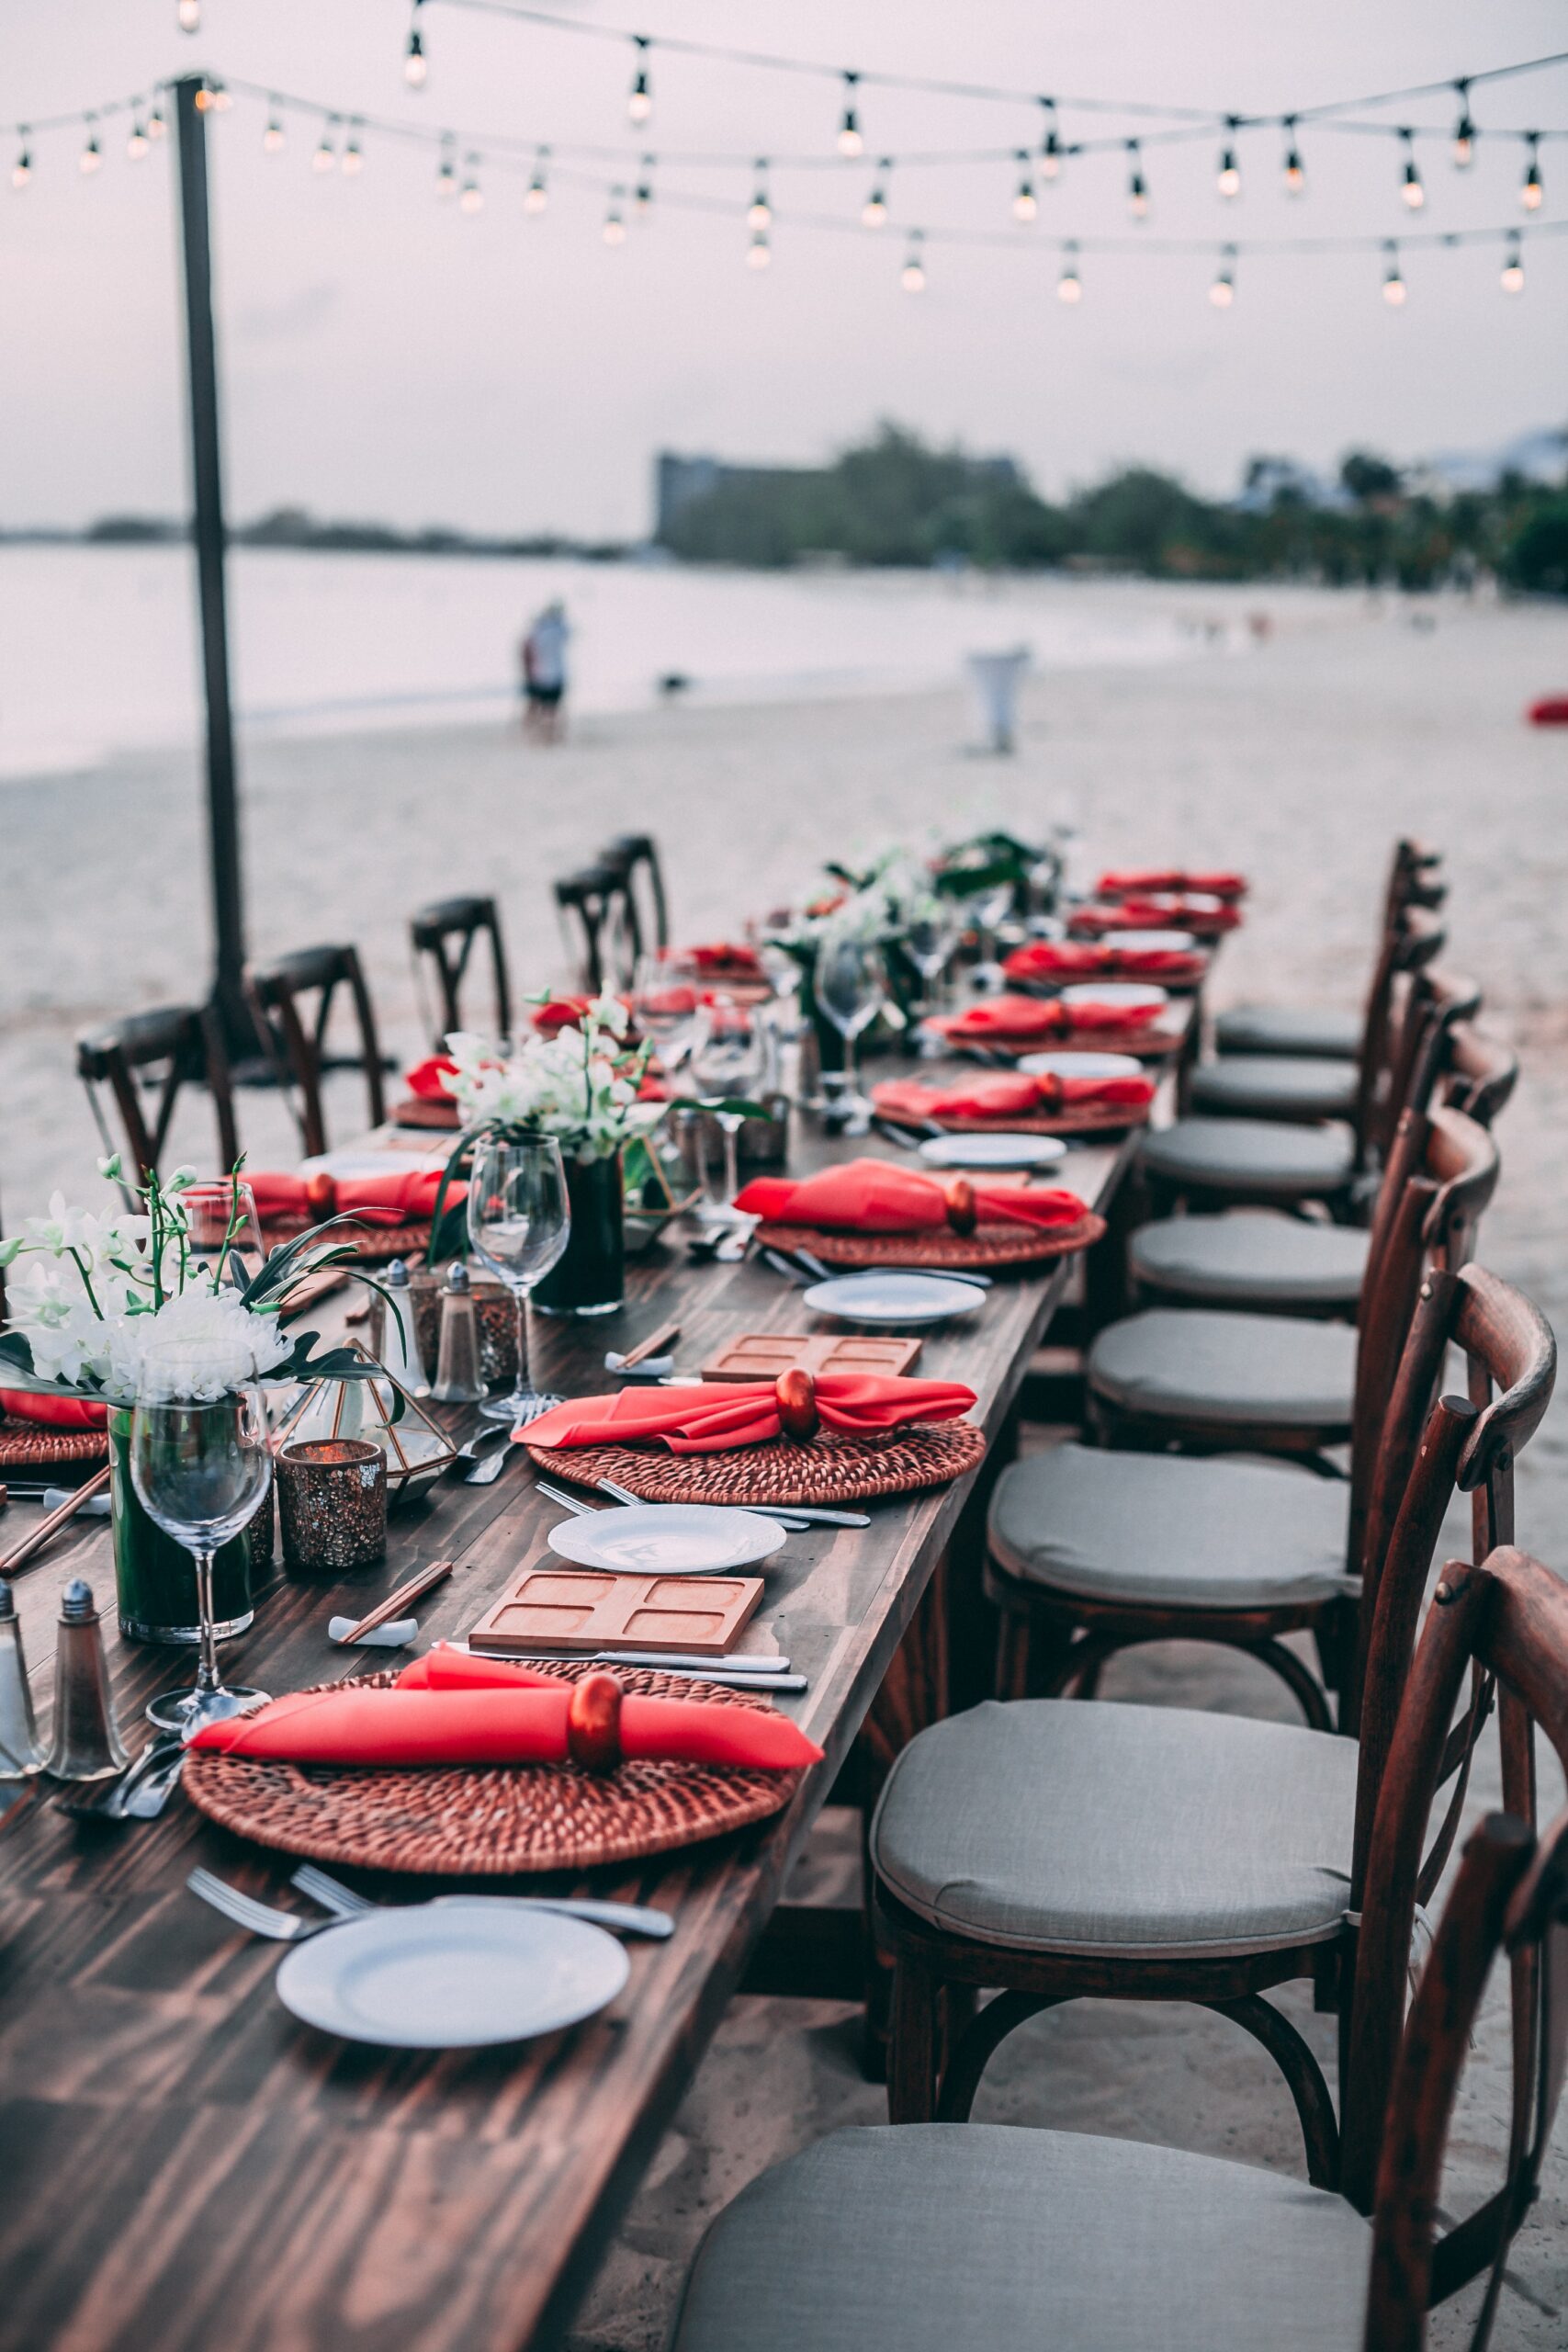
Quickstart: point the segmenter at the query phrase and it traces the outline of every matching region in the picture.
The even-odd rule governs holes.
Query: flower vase
[[[134,1490],[130,1467],[131,1413],[129,1408],[111,1408],[108,1418],[111,1520],[119,1631],[126,1638],[172,1645],[196,1645],[199,1640],[195,1561],[187,1550],[154,1524]],[[229,1639],[244,1632],[254,1620],[251,1583],[253,1546],[263,1558],[261,1512],[256,1521],[216,1553],[213,1568],[213,1611],[217,1637]],[[270,1487],[265,1551],[270,1553]]]
[[[587,1317],[613,1313],[623,1304],[625,1249],[622,1157],[618,1154],[587,1160],[568,1156],[566,1163],[571,1228],[565,1252],[531,1293],[531,1305],[547,1314]]]

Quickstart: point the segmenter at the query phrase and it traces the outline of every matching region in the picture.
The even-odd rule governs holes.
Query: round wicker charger
[[[380,1225],[366,1220],[356,1234],[345,1226],[337,1226],[322,1234],[323,1241],[334,1246],[352,1241],[357,1257],[365,1261],[382,1261],[400,1257],[408,1260],[422,1260],[431,1240],[429,1220],[399,1226]],[[269,1219],[263,1238],[269,1249],[294,1239],[311,1228],[313,1221],[303,1216]]]
[[[984,1433],[969,1423],[920,1426],[875,1437],[821,1430],[806,1444],[784,1439],[693,1454],[677,1454],[660,1446],[613,1445],[550,1449],[523,1442],[534,1463],[547,1474],[590,1487],[609,1476],[646,1501],[700,1503],[748,1507],[837,1504],[946,1484],[976,1467],[987,1453]]]
[[[1147,1123],[1152,1104],[1081,1103],[1032,1114],[961,1117],[928,1114],[943,1131],[957,1135],[997,1132],[1032,1135],[1116,1134]],[[890,1109],[881,1114],[896,1125],[908,1124],[907,1114]]]
[[[107,1458],[108,1450],[107,1431],[82,1430],[62,1431],[18,1421],[0,1424],[0,1475],[68,1464],[100,1464]]]
[[[585,1869],[659,1853],[744,1826],[779,1811],[794,1794],[800,1774],[665,1762],[627,1761],[608,1776],[593,1775],[575,1764],[441,1768],[311,1767],[193,1749],[186,1758],[182,1786],[197,1806],[220,1824],[261,1844],[326,1862],[376,1870],[463,1876]],[[619,1668],[616,1676],[626,1691],[716,1705],[766,1706],[760,1696],[656,1670]],[[589,1661],[522,1661],[570,1681],[598,1669]],[[362,1678],[379,1688],[392,1684],[395,1673]]]
[[[394,1105],[390,1114],[390,1123],[400,1128],[456,1131],[461,1123],[457,1101],[415,1097],[410,1097]]]
[[[948,1229],[903,1234],[869,1234],[813,1228],[806,1225],[763,1222],[755,1230],[756,1246],[788,1251],[805,1248],[829,1266],[849,1270],[886,1266],[961,1271],[1032,1267],[1091,1247],[1105,1232],[1104,1219],[1090,1212],[1070,1225],[1046,1229],[1021,1224],[986,1224],[965,1236]]]
[[[949,1046],[959,1051],[971,1045],[1020,1058],[1041,1051],[1073,1052],[1117,1052],[1144,1059],[1174,1054],[1183,1043],[1182,1033],[1150,1024],[1135,1030],[1122,1031],[1074,1030],[1066,1035],[1020,1037],[946,1035]]]

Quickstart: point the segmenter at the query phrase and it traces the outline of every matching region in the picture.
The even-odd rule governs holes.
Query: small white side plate
[[[679,1504],[612,1506],[570,1519],[549,1531],[550,1547],[557,1555],[581,1566],[629,1573],[663,1572],[687,1574],[735,1570],[770,1558],[786,1540],[786,1531],[762,1512],[726,1507]]]
[[[1045,1166],[1065,1157],[1066,1146],[1059,1137],[996,1132],[953,1135],[926,1139],[919,1147],[919,1156],[931,1166],[953,1169],[1017,1170]]]
[[[803,1293],[803,1304],[815,1313],[864,1325],[915,1326],[933,1325],[978,1309],[987,1295],[976,1285],[938,1273],[866,1272],[819,1282]]]
[[[1123,931],[1108,934],[1105,943],[1118,951],[1186,953],[1197,946],[1196,935],[1185,931],[1150,929]]]
[[[1142,1063],[1134,1057],[1109,1052],[1088,1051],[1047,1051],[1021,1057],[1017,1067],[1025,1075],[1091,1078],[1114,1078],[1144,1075]]]
[[[592,2016],[615,1998],[626,1981],[630,1963],[625,1948],[603,1928],[560,1914],[525,1911],[479,1902],[418,1905],[376,1913],[320,1932],[286,1952],[276,1973],[277,1995],[293,2015],[325,2031],[383,2047],[437,2049],[477,2047],[515,2041],[560,2030]]]
[[[1073,984],[1061,990],[1061,1001],[1068,1005],[1080,1002],[1098,1002],[1126,1007],[1142,1007],[1153,1012],[1162,1008],[1169,1001],[1167,989],[1151,983],[1131,982],[1089,983]]]

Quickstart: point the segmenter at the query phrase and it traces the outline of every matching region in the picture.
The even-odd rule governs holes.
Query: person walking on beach
[[[563,604],[555,599],[536,616],[523,640],[520,650],[525,707],[524,722],[525,734],[542,744],[554,744],[563,739],[567,684],[567,649],[570,632]]]

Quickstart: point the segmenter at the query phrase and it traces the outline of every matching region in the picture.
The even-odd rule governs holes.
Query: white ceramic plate
[[[679,1504],[607,1505],[602,1510],[571,1518],[549,1532],[551,1550],[577,1565],[619,1572],[704,1573],[734,1570],[768,1559],[786,1540],[786,1531],[761,1512],[727,1507]]]
[[[1142,1007],[1155,1012],[1168,1002],[1168,991],[1151,983],[1131,982],[1090,983],[1073,984],[1061,991],[1061,1001],[1066,1004],[1092,1001],[1127,1007]]]
[[[869,1271],[820,1282],[803,1293],[804,1305],[818,1314],[863,1324],[908,1326],[934,1325],[978,1309],[987,1295],[978,1286],[939,1273]]]
[[[1119,950],[1184,953],[1193,950],[1197,944],[1195,934],[1184,931],[1150,929],[1142,931],[1131,930],[1109,934],[1106,944]]]
[[[623,1988],[630,1967],[625,1948],[604,1929],[560,1914],[534,1912],[478,1899],[380,1911],[318,1933],[287,1951],[275,1976],[279,1998],[295,2016],[322,2030],[378,2046],[424,2049],[475,2047],[522,2041],[579,2022],[605,2007]]]
[[[951,1169],[1020,1170],[1047,1165],[1064,1158],[1067,1147],[1059,1137],[996,1132],[966,1134],[955,1134],[926,1139],[919,1145],[919,1155],[929,1165]]]
[[[1021,1057],[1017,1067],[1025,1075],[1094,1078],[1143,1076],[1143,1065],[1135,1057],[1110,1052],[1088,1051],[1047,1051]]]

